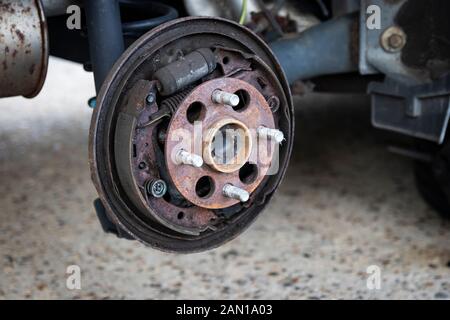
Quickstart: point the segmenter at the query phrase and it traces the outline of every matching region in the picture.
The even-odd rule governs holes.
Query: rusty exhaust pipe
[[[44,83],[46,77],[49,53],[47,26],[42,4],[40,0],[0,0],[0,97],[23,96],[29,98],[35,97],[40,91]]]

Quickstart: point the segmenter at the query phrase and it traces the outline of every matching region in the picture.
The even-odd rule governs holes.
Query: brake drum
[[[285,173],[293,142],[293,108],[288,84],[276,59],[265,43],[249,30],[233,22],[216,18],[190,17],[172,21],[148,32],[127,49],[111,70],[100,91],[90,130],[90,161],[92,177],[109,219],[131,236],[152,247],[169,252],[196,252],[216,247],[233,238],[248,227],[270,200]]]

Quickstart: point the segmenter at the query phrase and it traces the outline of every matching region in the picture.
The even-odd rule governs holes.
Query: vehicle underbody
[[[291,93],[303,95],[312,92],[361,93],[371,95],[372,126],[413,138],[413,145],[396,147],[391,150],[416,160],[416,179],[419,190],[427,201],[442,214],[450,216],[450,155],[447,128],[450,111],[450,23],[446,16],[450,8],[449,1],[391,0],[318,0],[314,1],[292,0],[175,1],[113,0],[80,1],[72,0],[0,0],[0,79],[0,97],[23,96],[31,99],[38,94],[45,80],[49,54],[76,62],[94,74],[97,96],[88,101],[93,113],[89,139],[91,175],[99,196],[94,206],[104,231],[116,234],[119,238],[134,239],[161,250],[180,253],[198,252],[219,246],[243,232],[269,203],[286,172],[294,140],[294,110]]]

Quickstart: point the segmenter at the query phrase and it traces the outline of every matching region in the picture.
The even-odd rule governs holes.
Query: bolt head
[[[384,50],[390,53],[393,53],[401,51],[406,44],[406,35],[402,29],[397,26],[391,26],[385,30],[381,36],[381,45]]]
[[[279,144],[280,143],[284,140],[284,136],[283,132],[279,131],[275,132],[275,133],[273,137],[275,141],[275,142]]]
[[[269,106],[273,111],[273,112],[277,111],[280,105],[280,101],[278,97],[276,96],[271,96],[267,101],[269,105]]]
[[[231,106],[234,107],[238,106],[240,102],[239,96],[238,96],[234,94],[230,96],[230,100],[229,101]]]
[[[397,49],[403,46],[403,39],[400,35],[396,34],[394,34],[390,36],[388,42],[389,40],[389,44],[392,48]]]
[[[160,198],[164,196],[167,191],[167,184],[162,180],[155,180],[147,184],[147,193],[148,193],[154,197],[156,198]]]
[[[247,202],[249,199],[249,193],[245,192],[247,193],[244,193],[240,194],[239,198],[241,199],[238,199],[242,202]]]
[[[194,156],[192,160],[193,166],[198,168],[202,167],[204,162],[203,159],[199,156]]]
[[[250,196],[248,192],[245,190],[234,186],[230,184],[226,184],[223,188],[223,195],[227,197],[233,198],[242,202],[246,202],[248,201]]]
[[[238,106],[240,102],[240,99],[238,95],[220,90],[219,88],[212,93],[212,101],[219,104],[223,104],[228,105],[234,107]]]
[[[142,170],[143,169],[145,169],[147,165],[146,164],[145,162],[140,162],[138,166],[138,168]]]
[[[146,99],[147,103],[152,104],[156,101],[156,98],[154,93],[151,93],[147,95]]]

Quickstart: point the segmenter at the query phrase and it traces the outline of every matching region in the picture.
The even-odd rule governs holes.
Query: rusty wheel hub
[[[279,65],[266,45],[249,31],[232,22],[210,18],[185,18],[168,23],[146,34],[128,49],[115,66],[102,88],[98,105],[93,117],[90,137],[91,147],[91,166],[94,182],[111,221],[130,235],[153,247],[168,251],[183,252],[199,251],[218,246],[240,233],[252,222],[269,200],[284,174],[292,147],[293,117],[289,89]]]
[[[230,184],[243,190],[250,194],[257,188],[266,175],[270,165],[274,148],[267,152],[259,152],[258,147],[266,146],[266,139],[262,139],[260,144],[255,130],[261,126],[274,128],[274,119],[271,111],[263,95],[253,86],[242,80],[230,78],[222,78],[208,81],[197,87],[182,103],[172,118],[167,133],[167,141],[165,147],[166,164],[170,175],[178,191],[188,200],[192,203],[203,208],[218,209],[229,207],[238,203],[238,199],[226,197],[223,193],[223,189],[226,184]],[[202,154],[205,165],[199,168],[188,165],[179,165],[173,158],[181,149],[188,150]],[[238,93],[241,102],[235,107],[213,102],[211,98],[214,90],[220,90],[224,92]],[[180,143],[179,138],[186,133],[184,143]],[[201,143],[196,146],[196,141]],[[195,115],[190,114],[195,111]]]

